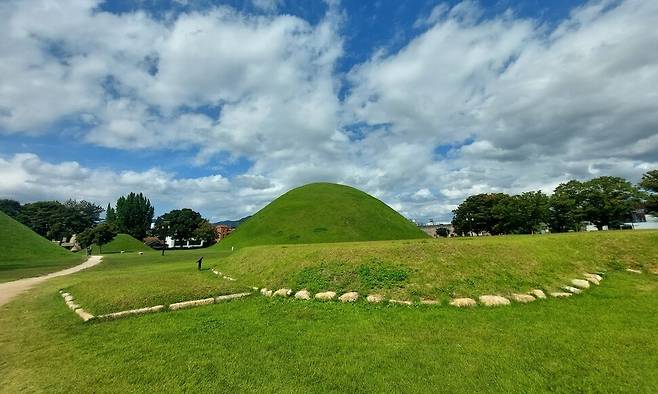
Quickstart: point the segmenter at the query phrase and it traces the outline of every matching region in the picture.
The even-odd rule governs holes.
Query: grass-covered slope
[[[92,245],[92,254],[115,253],[119,253],[122,251],[127,252],[154,251],[142,242],[128,234],[118,234],[114,239],[100,248],[96,245]]]
[[[217,247],[226,250],[233,246],[237,248],[255,245],[317,243],[425,238],[428,236],[383,202],[363,192],[348,186],[325,183],[313,183],[291,190],[278,198],[257,213],[244,223],[226,239],[220,242]]]
[[[27,227],[13,219],[4,213],[0,211],[0,282],[44,274],[74,265],[82,261],[84,256],[72,253],[40,236]]]
[[[305,245],[276,245],[252,247],[239,250],[228,257],[220,260],[218,269],[253,286],[275,288],[288,287],[294,289],[306,288],[312,291],[334,290],[340,292],[357,291],[363,294],[377,292],[393,298],[414,299],[425,297],[446,300],[451,297],[468,296],[473,297],[484,294],[496,294],[507,295],[512,292],[524,292],[537,288],[554,291],[585,272],[607,271],[629,267],[647,270],[658,268],[656,249],[658,242],[658,231],[612,231],[607,232],[445,239],[414,240]]]

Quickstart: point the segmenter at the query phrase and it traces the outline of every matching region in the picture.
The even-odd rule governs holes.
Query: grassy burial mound
[[[49,241],[22,224],[13,219],[4,213],[0,211],[0,282],[49,273],[78,263],[84,260],[85,255],[75,254]]]
[[[291,190],[269,204],[245,222],[230,236],[218,244],[217,248],[226,249],[257,245],[318,243],[406,239],[423,238],[428,237],[412,223],[381,201],[359,190],[348,186],[326,183],[313,183]]]
[[[453,239],[406,240],[390,242],[362,242],[314,245],[291,245],[261,246],[242,249],[219,261],[218,269],[257,287],[301,289],[305,288],[313,292],[331,290],[339,292],[357,291],[362,294],[376,292],[392,298],[417,299],[424,297],[447,301],[451,297],[474,297],[484,294],[508,295],[514,292],[522,293],[538,288],[556,292],[573,278],[582,277],[583,273],[635,268],[647,271],[658,269],[655,248],[658,243],[658,231],[607,232],[558,234],[552,235],[488,237]]]
[[[139,252],[154,251],[142,242],[128,234],[118,234],[114,239],[100,248],[96,245],[92,245],[92,254],[113,253],[120,253],[121,251],[128,252]]]

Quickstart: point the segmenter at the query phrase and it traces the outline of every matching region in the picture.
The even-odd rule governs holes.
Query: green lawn
[[[78,264],[85,260],[84,253],[80,254],[73,253],[51,242],[35,233],[29,228],[9,217],[4,212],[0,212],[0,282],[4,282],[18,279],[46,274]]]
[[[237,258],[243,259],[248,248],[232,255],[215,250],[170,251],[163,257],[158,253],[108,255],[100,265],[68,277],[54,278],[0,308],[0,387],[2,392],[185,392],[548,392],[658,392],[658,275],[647,273],[648,268],[656,268],[655,232],[569,234],[546,237],[505,237],[401,243],[360,243],[288,247],[280,249],[296,254],[278,254],[272,249],[254,247],[249,269],[238,270]],[[278,260],[282,255],[301,263],[281,272],[283,278],[307,265],[301,257],[313,252],[325,259],[343,249],[344,267],[359,267],[363,258],[375,250],[383,256],[379,268],[356,271],[359,283],[384,283],[387,291],[411,291],[422,273],[428,283],[446,278],[479,278],[472,290],[513,288],[540,273],[552,273],[557,279],[570,278],[581,269],[598,267],[608,271],[602,285],[567,299],[551,299],[491,309],[480,306],[467,310],[446,306],[422,306],[372,305],[361,300],[353,304],[269,298],[256,294],[244,299],[185,310],[158,313],[115,320],[84,323],[67,308],[57,290],[68,289],[85,309],[96,314],[242,291],[252,285],[258,271],[269,277],[264,261],[281,270]],[[208,269],[197,272],[195,260],[203,254],[205,268],[216,267],[238,281],[223,280]],[[412,273],[400,284],[399,273],[390,266],[405,267]],[[625,266],[641,267],[646,273],[637,275],[622,270]],[[427,272],[415,261],[425,255]],[[494,266],[507,273],[502,276],[491,275]],[[319,280],[306,270],[305,278]],[[328,276],[331,283],[346,283]]]
[[[185,251],[167,251],[164,257],[158,252],[152,251],[142,255],[134,254],[115,254],[105,255],[102,264],[78,279],[71,279],[70,284],[64,288],[75,295],[81,306],[95,314],[101,314],[142,307],[173,303],[188,300],[244,291],[248,288],[240,281],[230,281],[213,274],[211,270],[221,258],[231,253],[227,252],[205,249]],[[198,271],[196,261],[200,256],[204,256],[202,270]]]
[[[46,391],[51,392],[359,392],[524,392],[658,392],[658,313],[658,278],[621,272],[609,274],[603,285],[571,299],[550,300],[496,309],[476,308],[470,311],[447,307],[416,307],[306,302],[256,297],[182,311],[166,312],[107,322],[83,324],[66,307],[56,290],[89,274],[52,281],[2,309],[0,316],[0,386],[4,392]]]
[[[574,278],[581,277],[584,272],[597,272],[626,267],[646,269],[658,267],[658,231],[618,231],[614,232],[580,233],[547,235],[415,240],[305,245],[284,245],[251,247],[239,250],[229,257],[220,261],[219,268],[232,273],[247,283],[254,283],[260,287],[276,288],[287,287],[295,289],[307,288],[312,291],[358,291],[362,293],[378,292],[393,298],[416,299],[426,297],[445,300],[457,296],[476,296],[489,293],[505,295],[511,292],[526,292],[534,288],[557,290]]]
[[[144,243],[128,234],[118,234],[113,240],[99,248],[95,243],[92,247],[92,254],[98,254],[119,253],[122,251],[126,252],[153,251],[153,249],[144,244]]]

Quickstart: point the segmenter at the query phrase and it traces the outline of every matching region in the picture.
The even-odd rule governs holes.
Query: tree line
[[[187,208],[171,211],[162,215],[155,220],[155,227],[151,229],[154,216],[154,208],[149,199],[141,193],[132,192],[127,195],[119,197],[114,206],[108,204],[107,209],[87,201],[69,200],[63,203],[56,201],[42,201],[24,204],[17,201],[8,199],[0,200],[0,210],[22,223],[43,237],[53,240],[69,239],[72,235],[77,234],[77,239],[83,248],[94,244],[102,245],[110,241],[119,233],[128,234],[142,241],[148,236],[155,236],[162,240],[169,236],[178,241],[190,239],[204,240],[207,245],[215,240],[215,228],[197,212]],[[105,219],[101,220],[102,212],[106,212]]]
[[[556,187],[553,194],[549,196],[540,191],[528,191],[514,196],[503,193],[484,193],[470,196],[455,209],[452,223],[456,233],[460,235],[489,233],[493,235],[504,234],[529,234],[547,230],[554,232],[581,231],[587,221],[601,230],[605,226],[618,229],[623,223],[633,221],[633,213],[638,209],[643,209],[648,213],[658,213],[658,170],[651,170],[644,174],[641,181],[637,186],[620,177],[603,176],[585,181],[571,180]]]

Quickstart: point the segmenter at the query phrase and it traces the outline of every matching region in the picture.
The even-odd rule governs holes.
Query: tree
[[[450,232],[447,228],[443,227],[438,227],[436,230],[436,236],[444,237],[444,238],[449,236]]]
[[[73,233],[69,228],[67,231],[67,219],[66,208],[60,203],[56,201],[40,201],[38,202],[30,203],[23,205],[17,219],[24,224],[40,235],[49,239],[60,240],[65,237],[70,237]]]
[[[501,193],[492,193],[490,194],[481,194],[470,196],[453,211],[454,215],[452,223],[457,233],[466,234],[471,233],[479,234],[483,232],[488,232],[492,234],[498,234],[500,230],[499,226],[495,226],[498,222],[494,208],[499,202],[508,198],[508,195]]]
[[[150,228],[154,213],[154,209],[149,201],[142,193],[136,194],[131,192],[130,194],[121,197],[117,200],[115,214],[116,227],[120,232],[129,234],[134,237],[141,240],[145,237]]]
[[[106,211],[106,215],[105,222],[109,224],[116,225],[116,213],[109,203],[108,204]]]
[[[5,213],[12,218],[16,218],[20,212],[21,208],[21,204],[17,201],[9,199],[2,199],[0,202],[0,211]]]
[[[580,231],[585,217],[583,209],[583,191],[584,187],[583,183],[574,180],[558,185],[550,198],[549,207],[549,223],[553,232]]]
[[[64,213],[67,223],[67,229],[76,234],[94,226],[100,221],[100,216],[104,209],[100,206],[84,200],[78,201],[70,199],[63,204],[66,209]]]
[[[519,213],[521,214],[516,216],[515,228],[518,233],[531,234],[541,231],[549,221],[549,212],[550,200],[548,196],[540,191],[525,192],[520,195],[513,197]]]
[[[170,235],[174,240],[179,241],[191,239],[203,240],[210,244],[215,238],[215,230],[213,226],[198,213],[188,208],[178,210],[173,210],[164,214],[156,219],[154,228],[154,232],[160,239],[164,239]]]
[[[205,244],[211,244],[216,240],[217,234],[215,227],[211,224],[210,224],[208,220],[204,219],[199,223],[197,228],[194,233],[194,237],[198,240],[203,240]]]
[[[95,244],[99,246],[99,253],[102,253],[102,246],[108,243],[117,236],[117,229],[111,224],[105,223],[101,223],[92,228],[86,230],[79,234],[77,238],[78,241],[83,248],[86,248]]]
[[[582,198],[582,209],[585,219],[589,221],[593,224],[600,230],[605,226],[615,226],[621,224],[630,216],[632,211],[640,206],[641,202],[642,193],[629,182],[622,178],[618,177],[603,176],[583,183]]]
[[[657,169],[646,172],[643,176],[639,186],[643,189],[650,193],[649,194],[644,205],[647,212],[651,214],[658,215],[658,169]]]

